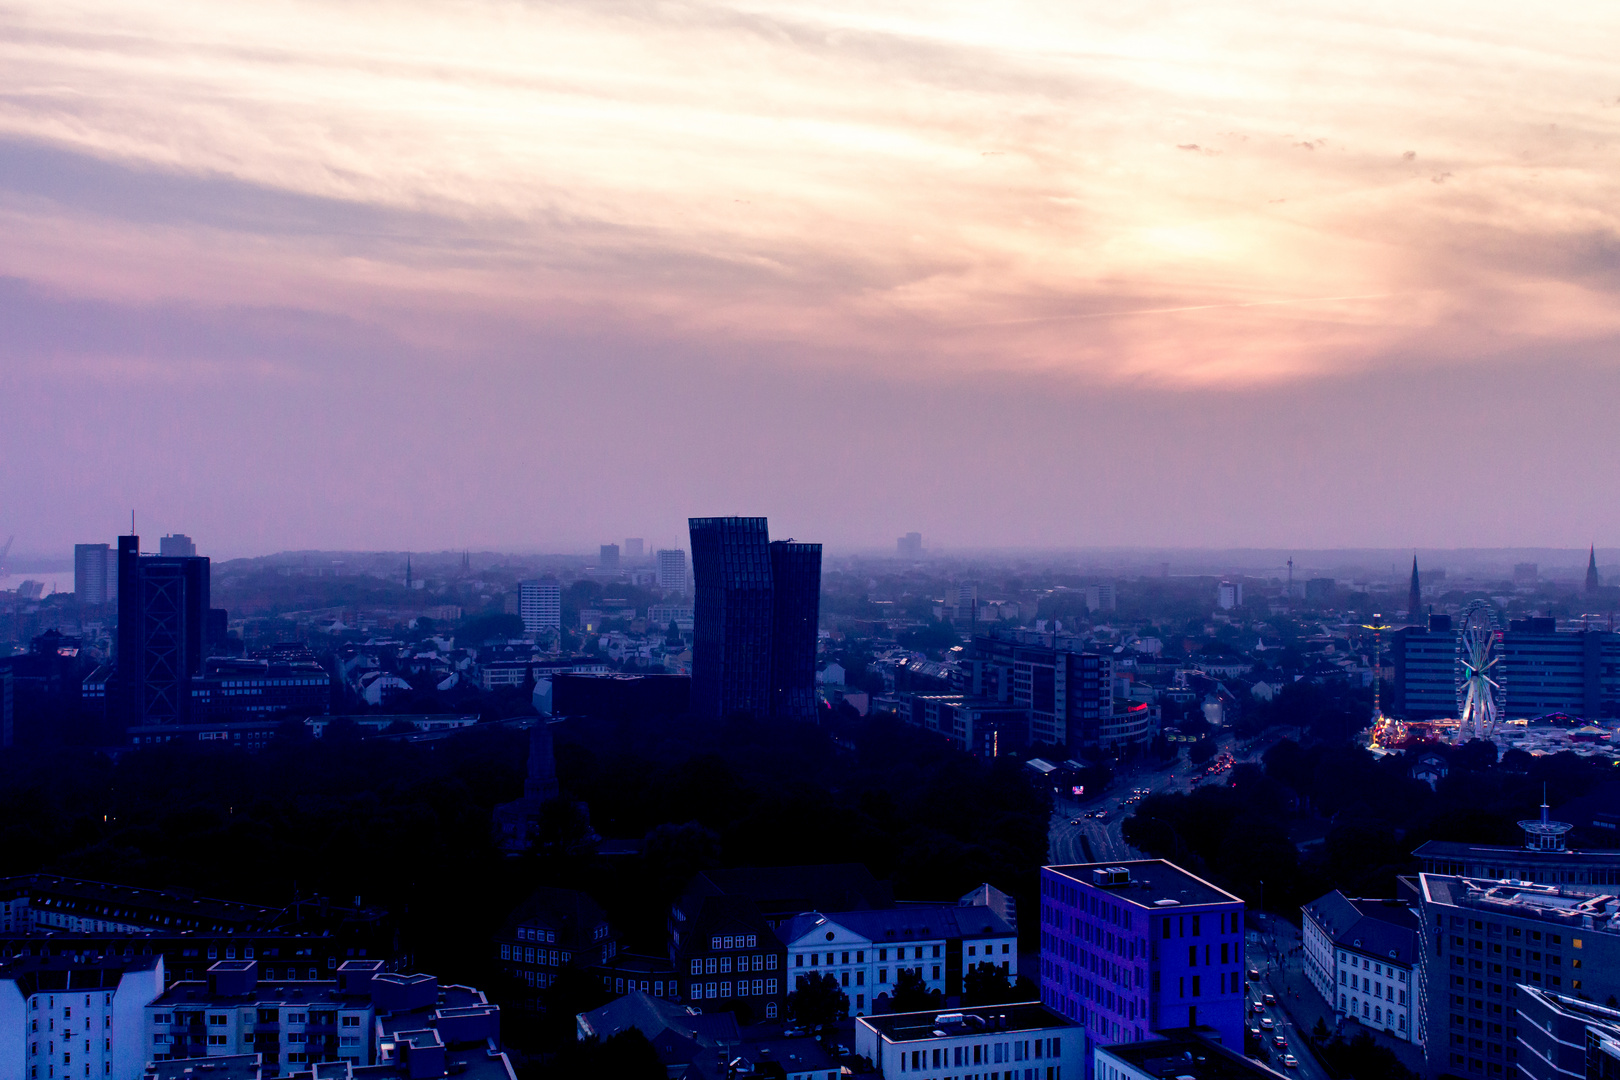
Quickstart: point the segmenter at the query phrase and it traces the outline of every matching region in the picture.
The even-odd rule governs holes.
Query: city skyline
[[[1614,184],[1620,93],[1602,48],[1620,15],[1602,5],[1533,12],[1508,5],[1272,9],[1237,3],[1194,14],[1155,4],[1109,14],[1069,9],[689,3],[676,9],[469,5],[452,20],[426,5],[341,9],[302,4],[189,13],[149,0],[131,5],[17,5],[0,16],[0,50],[17,90],[0,113],[0,318],[7,399],[22,405],[0,444],[13,466],[0,481],[0,535],[19,534],[19,555],[111,538],[129,506],[235,554],[297,548],[579,547],[696,513],[760,513],[839,547],[880,547],[912,528],[946,546],[1355,544],[1432,546],[1620,542],[1620,511],[1593,497],[1620,464],[1607,405],[1615,396]]]

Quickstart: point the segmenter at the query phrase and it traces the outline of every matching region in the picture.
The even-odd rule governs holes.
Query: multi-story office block
[[[1596,889],[1423,873],[1419,878],[1420,917],[1423,926],[1421,1036],[1431,1073],[1483,1078],[1515,1076],[1526,1032],[1518,1012],[1525,1002],[1525,987],[1601,1001],[1620,992],[1620,911],[1613,894]]]
[[[1041,876],[1041,990],[1043,1003],[1078,1023],[1085,1032],[1087,1062],[1095,1045],[1142,1041],[1161,1028],[1212,1027],[1225,1045],[1241,1046],[1246,1005],[1244,990],[1244,901],[1162,859],[1119,863],[1044,866]]]
[[[992,698],[978,698],[957,694],[900,694],[891,699],[896,703],[898,716],[908,724],[950,739],[962,749],[981,757],[996,757],[1028,746],[1029,712],[1025,706]]]
[[[774,716],[797,719],[813,719],[816,713],[815,674],[822,550],[820,544],[779,541],[770,544],[772,582],[771,663],[771,711]]]
[[[1519,822],[1526,835],[1526,843],[1520,847],[1472,844],[1466,842],[1433,840],[1424,842],[1413,852],[1424,872],[1465,877],[1584,886],[1611,887],[1620,885],[1620,850],[1602,849],[1579,851],[1566,849],[1564,838],[1573,826],[1548,820],[1548,808],[1544,803],[1540,821]]]
[[[623,547],[623,558],[632,561],[640,561],[645,555],[645,542],[643,538],[626,538]]]
[[[859,1018],[855,1025],[855,1052],[873,1063],[878,1076],[886,1080],[914,1076],[924,1080],[940,1077],[998,1076],[1034,1080],[1077,1080],[1087,1070],[1087,1054],[1075,1022],[1036,1002],[962,1008],[953,1012],[897,1013]]]
[[[163,957],[77,959],[61,954],[53,957],[33,956],[0,960],[0,1076],[22,1080],[87,1077],[137,1080],[148,1058],[144,1019],[144,1007],[164,991]]]
[[[657,585],[659,589],[684,593],[687,589],[687,576],[686,551],[678,549],[661,549],[656,553]]]
[[[897,539],[897,557],[904,559],[916,559],[921,558],[923,551],[922,535],[917,532],[910,532]]]
[[[112,602],[116,596],[116,558],[109,544],[76,544],[75,549],[75,595],[78,603],[85,605],[100,605]]]
[[[620,562],[620,547],[616,544],[604,544],[599,546],[599,556],[598,567],[603,570],[618,570]]]
[[[159,554],[164,556],[183,557],[196,557],[196,546],[190,537],[184,534],[170,534],[160,537]]]
[[[1419,950],[1422,941],[1417,915],[1403,901],[1383,899],[1352,899],[1335,890],[1302,907],[1304,968],[1313,985],[1339,1017],[1348,1016],[1405,1041],[1418,1042],[1417,1005],[1421,998]]]
[[[119,537],[118,574],[117,690],[126,727],[159,724],[189,723],[192,711],[191,679],[201,674],[209,643],[207,636],[210,619],[210,560],[192,555],[140,555],[137,535]]]
[[[1113,694],[1114,666],[1111,656],[1073,650],[1067,638],[1051,643],[1032,633],[1015,631],[976,636],[973,642],[974,694],[990,694],[1029,710],[1029,743],[1060,746],[1072,755],[1100,752],[1132,753],[1145,748],[1153,737],[1151,710],[1144,708],[1116,708]]]
[[[1391,713],[1406,719],[1419,720],[1453,716],[1456,712],[1456,694],[1455,687],[1457,638],[1449,615],[1430,615],[1427,627],[1408,626],[1397,631],[1390,637],[1394,674],[1394,688],[1390,705]]]
[[[519,588],[519,614],[523,621],[525,632],[530,634],[559,630],[561,626],[561,584],[555,577],[546,577],[521,581]]]
[[[814,912],[803,913],[777,929],[787,948],[789,990],[804,976],[833,976],[848,995],[850,1014],[860,1016],[873,1011],[893,994],[903,972],[916,973],[925,988],[951,997],[962,994],[964,972],[982,963],[992,964],[1013,984],[1018,976],[1016,931],[985,906],[909,904],[883,909],[825,914]]]

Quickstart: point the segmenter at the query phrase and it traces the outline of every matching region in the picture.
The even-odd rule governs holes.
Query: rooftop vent
[[[1129,868],[1121,866],[1092,868],[1092,885],[1099,887],[1115,887],[1127,885],[1131,882]]]

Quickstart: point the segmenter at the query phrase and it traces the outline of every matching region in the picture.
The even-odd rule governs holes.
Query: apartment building
[[[1084,1057],[1089,1071],[1094,1046],[1143,1041],[1161,1028],[1210,1027],[1227,1045],[1241,1045],[1247,1003],[1244,991],[1244,901],[1165,860],[1144,860],[1114,864],[1099,863],[1043,867],[1041,874],[1041,991],[1043,1004],[1079,1023],[1085,1035]]]
[[[146,1060],[143,1009],[164,990],[163,957],[77,959],[33,956],[0,960],[0,1076],[20,1080],[50,1080],[85,1077],[138,1080]]]

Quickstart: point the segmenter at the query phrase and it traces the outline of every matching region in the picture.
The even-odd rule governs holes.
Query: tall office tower
[[[1409,589],[1408,606],[1408,625],[1415,626],[1421,626],[1422,608],[1420,581],[1416,556],[1414,555]]]
[[[526,634],[561,629],[561,585],[555,577],[547,576],[542,578],[522,581],[519,588],[519,612]]]
[[[184,534],[171,534],[160,537],[160,549],[159,553],[163,556],[192,557],[196,555],[196,547],[193,541]]]
[[[678,549],[660,549],[657,553],[657,584],[660,589],[683,592],[687,590],[686,551]]]
[[[1043,1003],[1084,1026],[1088,1075],[1095,1045],[1145,1041],[1159,1029],[1215,1027],[1224,1046],[1242,1046],[1246,1010],[1244,901],[1162,859],[1126,862],[1046,866],[1041,871],[1041,995]]]
[[[922,535],[917,532],[909,532],[904,536],[897,539],[897,555],[901,558],[919,558],[922,553]]]
[[[770,544],[772,584],[772,711],[775,716],[796,719],[814,719],[816,712],[815,678],[822,548],[820,544],[779,541]]]
[[[618,568],[620,560],[620,549],[618,544],[605,544],[600,546],[599,564],[602,569],[613,570]]]
[[[626,560],[639,561],[645,556],[645,543],[643,538],[627,538],[624,543],[623,556]]]
[[[720,717],[739,711],[762,717],[770,712],[773,602],[771,555],[766,518],[689,518],[695,586],[693,664],[691,710],[699,716]]]
[[[192,676],[201,675],[208,646],[211,566],[209,558],[193,556],[140,555],[138,536],[119,537],[117,673],[120,710],[127,726],[188,722],[190,716]]]
[[[116,595],[109,582],[113,575],[114,556],[110,544],[75,544],[75,595],[78,603],[86,605],[99,605],[107,603]]]
[[[978,586],[976,582],[964,581],[957,583],[954,608],[946,612],[949,617],[954,610],[953,620],[959,625],[973,626],[976,622],[978,607]]]

